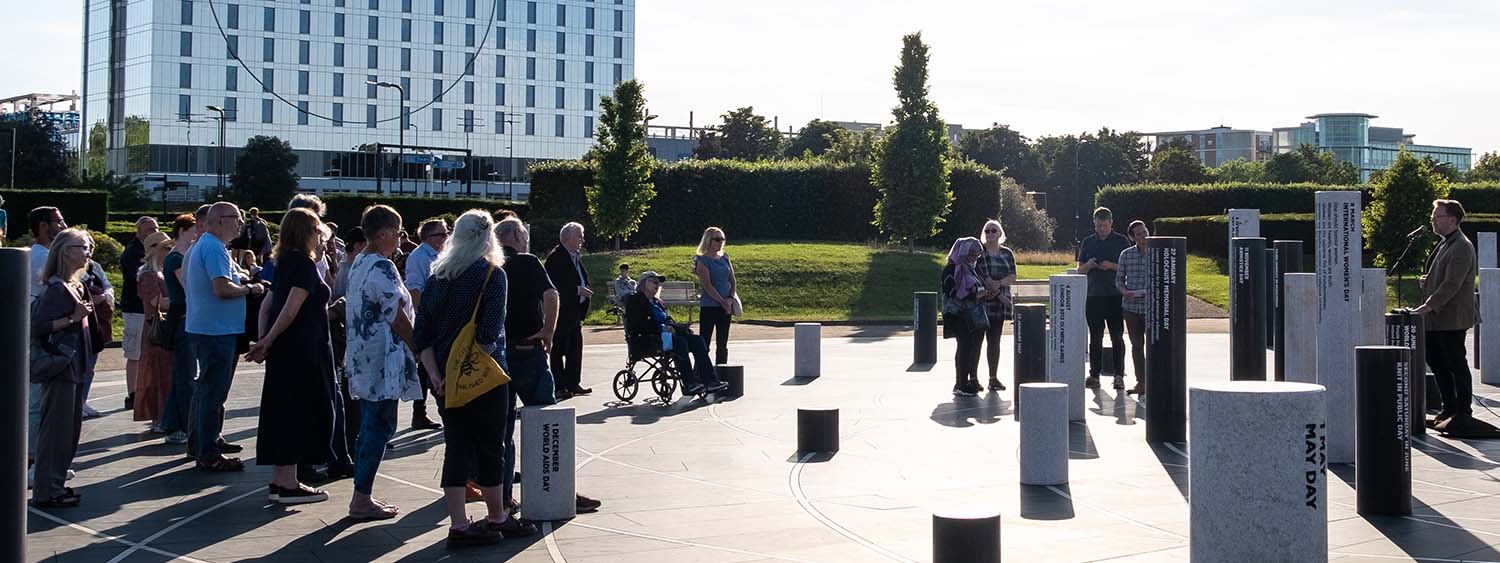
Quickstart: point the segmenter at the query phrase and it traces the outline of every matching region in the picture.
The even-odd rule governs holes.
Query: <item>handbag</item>
[[[730,299],[730,316],[743,316],[744,313],[742,300],[737,293]]]
[[[159,348],[170,351],[174,349],[175,343],[175,323],[159,313],[155,315],[150,315],[146,317],[144,328],[151,344]]]
[[[495,269],[491,267],[487,273],[469,321],[462,329],[454,341],[447,360],[444,398],[446,409],[462,407],[481,395],[509,382],[510,378],[497,361],[478,344],[475,335],[477,328],[477,313],[482,305],[485,289]]]

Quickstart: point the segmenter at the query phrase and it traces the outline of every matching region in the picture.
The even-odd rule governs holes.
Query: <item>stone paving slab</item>
[[[1111,389],[1089,391],[1086,420],[1070,424],[1070,484],[1052,487],[1020,486],[1016,464],[1017,425],[1012,416],[1010,391],[957,399],[950,394],[952,341],[941,341],[937,366],[912,366],[910,338],[899,333],[868,338],[824,338],[822,377],[805,382],[792,379],[791,340],[736,341],[731,359],[746,366],[746,397],[716,403],[679,398],[668,405],[657,404],[620,402],[610,392],[610,379],[625,364],[622,344],[595,344],[586,348],[584,380],[596,393],[569,401],[578,411],[578,489],[605,502],[602,512],[548,525],[546,537],[511,540],[490,548],[453,552],[443,546],[446,518],[436,485],[443,452],[441,432],[400,430],[375,485],[376,496],[403,507],[400,519],[359,524],[344,518],[352,482],[326,484],[331,501],[284,509],[263,497],[270,468],[253,465],[256,420],[263,367],[245,363],[235,379],[225,430],[230,439],[244,444],[251,469],[238,475],[196,472],[177,446],[166,446],[119,410],[122,373],[102,371],[92,402],[108,416],[86,422],[74,485],[86,498],[80,509],[30,512],[28,561],[306,561],[737,562],[760,561],[927,561],[931,558],[930,521],[932,511],[951,506],[987,507],[1001,512],[1004,557],[1013,561],[1180,561],[1188,559],[1187,444],[1146,445],[1142,404]],[[1431,560],[1500,561],[1500,484],[1492,475],[1500,466],[1500,443],[1462,442],[1429,436],[1415,443],[1413,458],[1415,513],[1409,518],[1363,518],[1354,513],[1353,467],[1337,466],[1329,473],[1329,546],[1332,561]],[[841,451],[803,463],[795,451],[797,406],[830,405],[841,409]],[[1223,381],[1228,378],[1228,335],[1197,332],[1189,336],[1189,382]],[[1002,381],[1011,382],[1008,336],[1002,361]],[[1475,392],[1496,397],[1497,390],[1480,384]],[[409,421],[409,405],[403,405],[399,421]]]

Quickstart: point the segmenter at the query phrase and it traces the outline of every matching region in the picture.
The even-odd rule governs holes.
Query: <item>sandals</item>
[[[75,493],[70,488],[64,488],[64,494],[62,494],[47,500],[37,500],[33,501],[32,506],[39,508],[71,508],[78,507],[81,502],[81,496]]]
[[[196,465],[198,469],[210,472],[229,472],[242,471],[245,469],[242,461],[236,458],[221,457],[207,462],[199,460]]]
[[[348,515],[351,519],[358,520],[383,520],[395,518],[399,513],[399,508],[375,501],[371,501],[376,503],[376,507],[358,510],[350,510]]]

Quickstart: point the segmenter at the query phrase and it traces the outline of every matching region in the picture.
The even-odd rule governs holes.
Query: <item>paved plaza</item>
[[[911,365],[913,341],[904,333],[874,328],[847,330],[823,341],[823,375],[815,380],[793,380],[791,340],[736,341],[730,359],[746,366],[746,396],[727,402],[680,400],[666,406],[645,403],[646,387],[633,404],[617,404],[608,381],[625,361],[621,344],[591,344],[586,351],[584,382],[595,394],[564,403],[577,408],[578,490],[605,503],[600,512],[546,525],[542,536],[472,550],[450,551],[444,547],[447,521],[437,488],[443,448],[440,432],[400,430],[376,480],[375,495],[403,508],[398,520],[358,524],[344,518],[353,482],[328,483],[330,502],[286,508],[266,501],[269,468],[251,465],[245,473],[224,475],[197,472],[178,446],[167,446],[119,409],[125,386],[121,370],[103,371],[95,384],[93,404],[108,415],[86,423],[73,486],[85,497],[82,508],[29,512],[29,560],[77,562],[222,561],[520,561],[551,562],[930,561],[931,514],[950,507],[994,508],[1003,514],[1002,548],[1007,561],[1175,561],[1188,559],[1188,444],[1147,445],[1141,404],[1110,388],[1090,392],[1086,422],[1071,425],[1071,484],[1052,487],[1020,486],[1017,465],[1018,426],[1011,414],[1011,391],[972,398],[952,397],[952,341],[940,341],[940,363],[929,368]],[[1353,466],[1332,466],[1328,478],[1330,560],[1500,561],[1499,443],[1462,442],[1430,436],[1413,441],[1414,515],[1404,518],[1363,518],[1354,513]],[[252,461],[263,366],[244,364],[227,407],[226,437],[247,447],[242,457]],[[796,456],[796,411],[800,405],[840,408],[842,449],[833,456]],[[1228,380],[1228,334],[1197,333],[1189,335],[1188,383]],[[1011,356],[1006,336],[1002,379],[1009,385]],[[1500,423],[1493,413],[1477,408],[1476,417]],[[591,335],[591,342],[617,341],[606,333]],[[409,404],[402,405],[401,427],[409,422]],[[482,505],[470,504],[470,515],[482,515]],[[1500,393],[1480,385],[1479,397]]]

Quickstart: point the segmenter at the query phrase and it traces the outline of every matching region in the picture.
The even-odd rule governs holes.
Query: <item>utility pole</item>
[[[379,87],[396,89],[398,93],[398,104],[400,117],[398,121],[398,164],[397,168],[398,182],[398,194],[404,192],[404,175],[402,171],[404,164],[404,132],[408,124],[408,119],[405,90],[400,84],[381,81],[366,80],[367,84]]]
[[[10,130],[12,134],[10,172],[10,181],[9,186],[11,189],[15,189],[16,154],[17,154],[18,136],[18,128],[13,126]]]
[[[217,157],[217,190],[221,196],[225,189],[224,180],[224,154],[226,115],[225,109],[217,106],[209,105],[205,109],[218,113],[219,129]]]
[[[504,121],[508,138],[508,156],[506,173],[507,183],[507,200],[514,201],[514,172],[515,168],[514,153],[514,126],[519,123],[514,117],[513,112],[507,111],[504,116]]]

